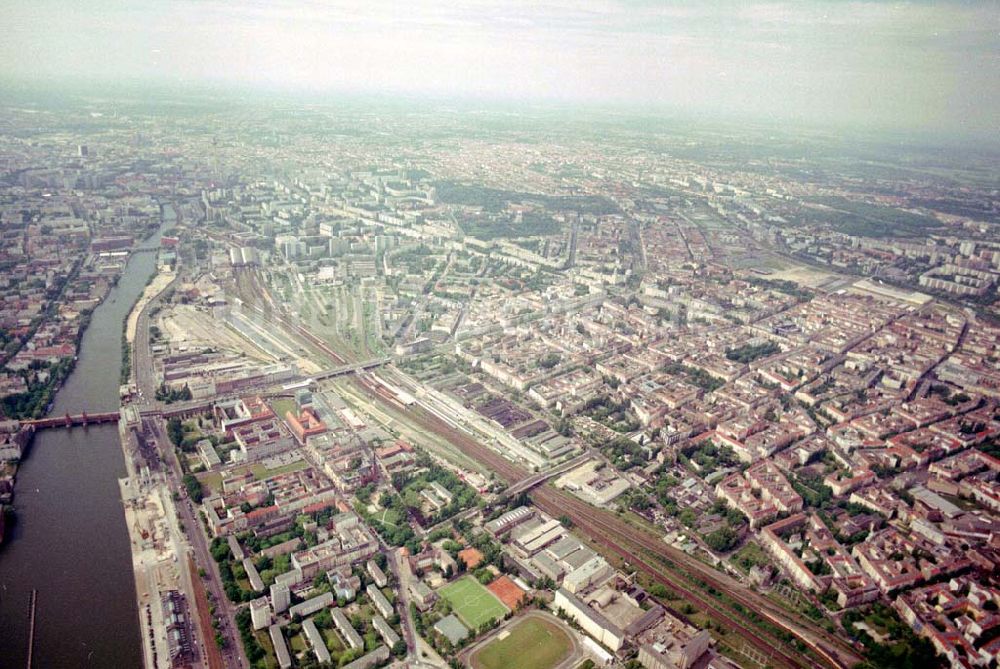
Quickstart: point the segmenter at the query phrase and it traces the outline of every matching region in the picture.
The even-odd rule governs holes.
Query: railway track
[[[725,593],[740,605],[758,613],[769,622],[794,635],[826,661],[826,666],[838,668],[848,667],[861,660],[847,642],[830,644],[828,633],[806,622],[792,624],[787,620],[788,612],[764,597],[751,593],[742,585],[642,530],[630,526],[608,512],[591,506],[572,496],[549,487],[540,487],[530,494],[541,509],[555,518],[570,510],[571,518],[584,530],[604,537],[603,543],[617,552],[629,545],[669,559],[691,572],[707,584]],[[410,409],[410,417],[420,426],[442,436],[458,447],[468,456],[481,462],[511,484],[528,477],[531,473],[465,434],[420,409]],[[662,582],[678,589],[677,584],[665,580],[662,569],[643,560],[633,551],[628,551],[631,560]],[[683,593],[690,599],[716,612],[719,617],[733,623],[733,614],[723,614],[718,604],[713,604],[690,588]],[[747,639],[759,640],[760,630],[748,630]],[[385,400],[376,390],[364,384],[368,393]],[[770,653],[778,642],[764,643]],[[738,623],[737,629],[747,630],[745,625]],[[802,666],[801,662],[789,666]]]
[[[691,573],[706,584],[726,594],[742,606],[759,614],[770,623],[795,636],[826,662],[823,664],[812,664],[808,666],[848,667],[861,660],[846,642],[832,647],[824,641],[828,635],[820,635],[807,624],[792,624],[787,621],[788,613],[773,603],[759,596],[753,596],[740,584],[727,581],[724,575],[643,531],[626,524],[608,512],[593,507],[563,492],[550,488],[539,488],[533,494],[534,502],[545,512],[555,516],[565,514],[584,531],[593,536],[603,537],[601,543],[634,564],[643,567],[654,579],[679,591],[688,599],[703,606],[742,631],[747,631],[746,626],[736,620],[731,613],[727,613],[716,603],[699,593],[696,586],[686,587],[680,582],[667,579],[663,574],[664,567],[651,564],[639,554],[636,549],[669,559]],[[768,652],[777,652],[782,642],[773,636],[764,642]],[[757,640],[764,634],[760,629],[749,630],[747,638]],[[790,666],[802,666],[800,661]]]
[[[645,571],[654,579],[679,592],[687,599],[735,629],[753,646],[766,654],[777,657],[789,668],[830,666],[839,669],[849,667],[860,660],[851,646],[838,640],[829,646],[825,641],[830,637],[825,631],[808,623],[789,623],[786,618],[788,613],[766,598],[750,593],[744,586],[651,535],[620,520],[608,512],[591,506],[566,493],[547,487],[542,487],[531,492],[536,504],[553,518],[568,512],[573,521],[597,541]],[[730,598],[796,637],[826,661],[827,665],[793,657],[781,649],[780,640],[762,638],[762,630],[749,628],[720,606],[695,590],[668,579],[663,573],[664,569],[649,563],[637,553],[636,548],[671,560],[693,573],[707,584],[727,594]],[[415,424],[448,440],[470,457],[480,462],[511,485],[532,475],[528,470],[510,461],[466,434],[418,407],[404,408]],[[338,362],[346,362],[342,356],[309,330],[280,316],[279,321]],[[350,380],[368,395],[383,402],[397,404],[394,399],[363,378],[355,376]]]
[[[750,629],[707,597],[662,574],[662,570],[649,563],[638,554],[623,547],[614,535],[599,523],[583,518],[578,526],[600,544],[623,558],[631,564],[646,571],[656,581],[679,593],[682,597],[740,634],[744,640],[771,660],[777,661],[783,666],[795,669],[806,667],[825,669],[825,665],[806,660],[802,655],[793,655],[783,650],[779,644],[762,636],[759,630]]]
[[[747,642],[758,650],[776,658],[791,669],[803,667],[829,667],[843,669],[860,660],[846,644],[834,649],[816,640],[827,638],[804,624],[793,625],[786,620],[787,612],[765,598],[751,595],[744,587],[644,531],[633,527],[604,510],[596,508],[568,494],[549,487],[539,487],[531,493],[535,504],[553,518],[567,513],[579,528],[607,548],[648,573],[655,580],[677,591],[685,598],[737,631]],[[799,639],[826,662],[820,663],[791,655],[788,651],[781,649],[784,643],[758,629],[751,629],[720,605],[698,591],[696,586],[685,587],[682,583],[668,579],[662,566],[658,567],[642,557],[641,550],[669,559],[685,568],[707,584],[727,594],[730,598]],[[530,476],[530,472],[418,407],[405,408],[413,423],[448,440],[467,455],[483,464],[507,482],[513,484]],[[380,387],[361,377],[355,376],[350,380],[373,400],[396,404]]]

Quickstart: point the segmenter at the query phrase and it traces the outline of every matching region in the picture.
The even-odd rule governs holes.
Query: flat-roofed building
[[[689,669],[710,651],[711,637],[707,630],[699,630],[670,615],[666,615],[658,624],[643,632],[636,640],[639,647],[638,661],[647,669]]]
[[[578,623],[582,629],[603,645],[616,652],[623,646],[625,639],[624,631],[609,620],[603,615],[591,607],[564,588],[559,588],[556,593],[554,603],[556,609],[562,609],[567,615]]]
[[[364,648],[364,641],[343,613],[341,609],[335,608],[332,612],[332,618],[337,629],[351,649]]]
[[[196,446],[199,457],[206,469],[210,469],[221,464],[221,461],[211,442],[207,439],[203,439],[198,442]]]
[[[275,614],[281,613],[289,608],[291,600],[290,588],[286,584],[275,583],[270,587],[271,602],[273,610]]]
[[[305,580],[303,575],[301,569],[291,569],[289,571],[279,575],[275,578],[275,583],[285,585],[291,589],[293,587]]]
[[[250,558],[245,558],[242,562],[243,566],[252,589],[256,592],[261,592],[266,588],[253,562]]]
[[[417,581],[410,584],[410,592],[414,603],[421,611],[425,611],[436,602],[438,598],[436,593],[432,590],[422,581]]]
[[[373,560],[369,560],[366,564],[366,569],[378,588],[385,587],[388,583],[388,578],[384,572]]]
[[[370,669],[387,661],[390,656],[389,647],[382,645],[365,655],[342,667],[342,669]]]
[[[374,615],[372,618],[372,625],[379,633],[388,647],[393,648],[400,638],[384,618],[379,615]]]
[[[260,630],[268,627],[271,621],[271,616],[268,601],[266,597],[260,597],[250,602],[250,609],[252,625],[254,630]]]
[[[312,647],[317,659],[321,663],[330,662],[331,656],[327,648],[322,635],[317,628],[313,620],[310,618],[303,621],[302,626],[303,631]]]
[[[602,582],[611,576],[613,571],[609,564],[600,556],[595,556],[578,568],[566,574],[563,580],[563,587],[571,593],[578,593],[593,584]]]
[[[226,537],[228,545],[235,559],[242,562],[246,556],[234,534]]]
[[[455,614],[452,614],[435,623],[434,629],[446,638],[454,646],[456,646],[469,636],[469,630],[463,625]]]
[[[292,663],[280,626],[276,624],[272,624],[269,628],[269,634],[277,661],[280,669],[291,669]]]
[[[304,618],[317,612],[333,604],[335,600],[333,593],[329,592],[324,593],[288,608],[289,617],[299,616]]]
[[[394,612],[393,606],[379,589],[373,584],[369,584],[366,589],[367,594],[380,614],[386,617],[390,617]]]
[[[531,563],[542,575],[552,579],[554,581],[558,582],[562,580],[565,574],[565,570],[563,566],[552,559],[546,553],[542,552],[531,558]]]

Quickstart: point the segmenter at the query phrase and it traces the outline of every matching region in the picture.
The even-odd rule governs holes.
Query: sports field
[[[472,669],[551,669],[567,658],[571,648],[571,638],[556,623],[536,617],[531,617],[523,620],[512,628],[501,633],[491,642],[477,651],[471,659]]]
[[[441,588],[438,593],[451,603],[453,610],[463,622],[475,632],[483,623],[503,617],[507,612],[507,608],[491,593],[471,576],[467,576]]]

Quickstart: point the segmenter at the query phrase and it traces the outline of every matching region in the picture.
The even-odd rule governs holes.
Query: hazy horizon
[[[719,2],[589,2],[583,7],[560,1],[526,4],[476,0],[455,3],[413,2],[403,8],[384,3],[254,1],[233,5],[222,2],[92,2],[85,6],[54,0],[11,0],[8,7],[7,38],[0,46],[0,80],[24,82],[35,89],[74,83],[99,89],[128,86],[265,91],[315,98],[339,94],[436,98],[497,103],[624,108],[735,120],[741,118],[951,136],[996,138],[1000,117],[1000,15],[994,2]]]

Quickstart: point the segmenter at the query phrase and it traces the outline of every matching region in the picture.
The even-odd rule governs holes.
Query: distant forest
[[[551,211],[562,210],[576,211],[582,214],[602,215],[620,213],[619,207],[611,200],[602,196],[557,196],[496,189],[447,181],[434,183],[440,201],[447,204],[483,207],[485,211],[496,213],[504,210],[511,203],[535,203]]]
[[[933,217],[892,208],[851,201],[841,197],[814,197],[807,200],[828,208],[807,208],[802,213],[811,223],[826,224],[832,229],[845,234],[875,238],[905,237],[924,238],[931,232],[942,228],[942,224]]]

